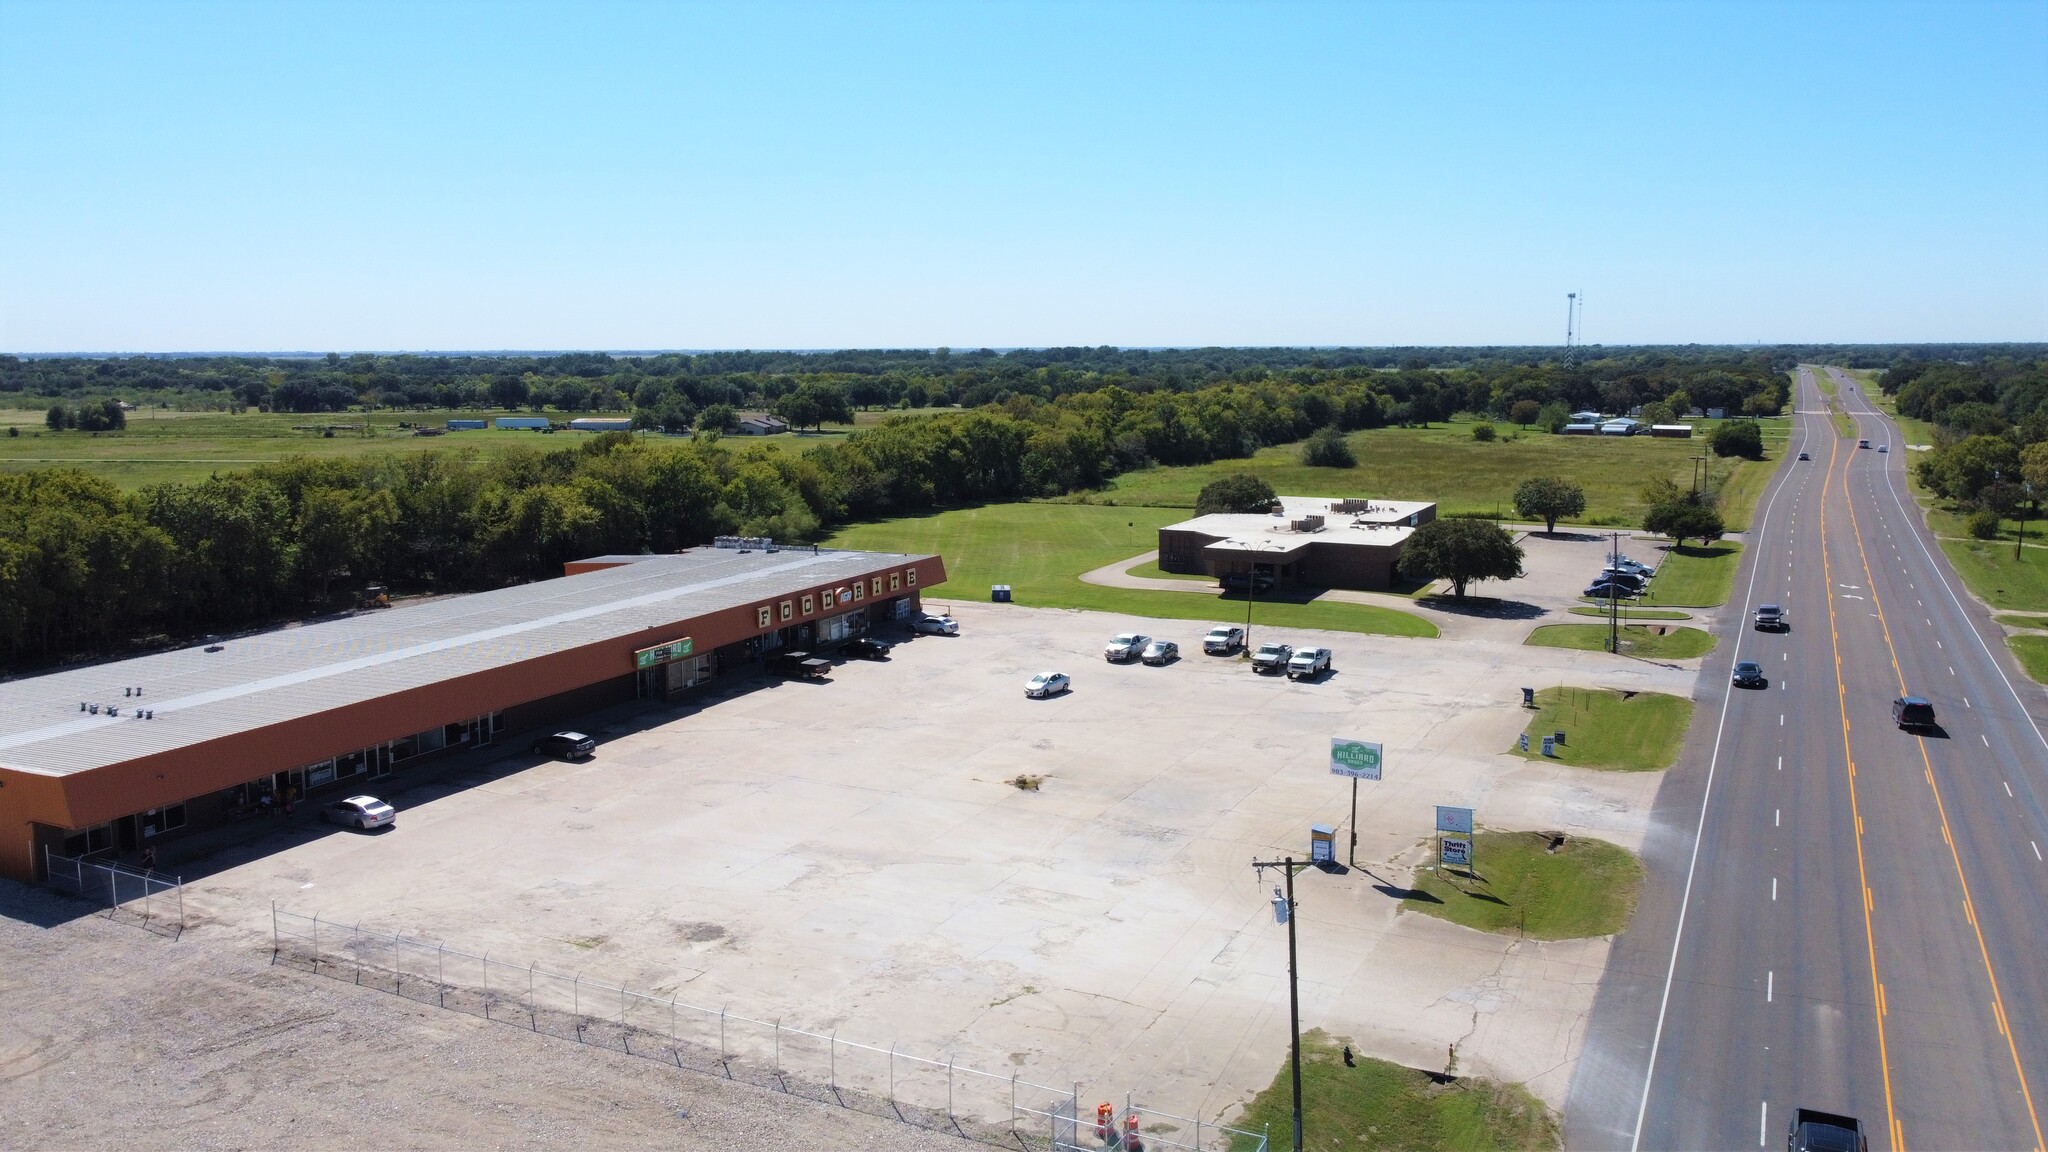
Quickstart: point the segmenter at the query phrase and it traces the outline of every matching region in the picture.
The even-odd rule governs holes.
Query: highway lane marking
[[[1985,747],[1989,748],[1988,740],[1988,736],[1980,733],[1980,739],[1983,743]]]
[[[1991,1006],[2001,1035],[2006,1039],[2009,1053],[2033,1130],[2035,1149],[2048,1149],[2048,1139],[2044,1139],[2041,1124],[2015,1040],[2007,1024],[2001,989],[1984,937],[1983,929],[1974,913],[1974,903],[1966,872],[1949,831],[1950,827],[1945,801],[1932,773],[1932,765],[1926,737],[1918,736],[1915,743],[1921,752],[1932,796],[1962,894],[1964,911],[1975,937],[1991,994]],[[1881,599],[1873,590],[1873,599],[1895,675],[1902,694],[1907,691],[1903,671],[1887,621],[1883,615]],[[1851,501],[1848,507],[1853,534],[1866,576],[1870,570],[1859,521]],[[1897,1134],[1896,1120],[1890,1114],[1888,1097],[1888,1119],[1894,1120],[1895,1146],[1903,1147],[1903,1141]],[[1969,699],[1964,697],[1965,707],[1971,707]],[[1854,807],[1854,793],[1852,789],[1852,811]],[[1884,1034],[1880,1028],[1881,1046]],[[1940,577],[1938,565],[1935,570]]]
[[[1780,827],[1782,811],[1781,809],[1774,809],[1774,827]],[[1774,883],[1775,886],[1775,878]]]
[[[1772,901],[1776,902],[1778,898],[1778,878],[1772,877],[1771,897]]]
[[[1630,1146],[1632,1152],[1640,1148],[1642,1131],[1654,1083],[1654,1076],[1682,943],[1707,818],[1733,693],[1724,692],[1685,881],[1650,1053],[1646,1063],[1645,1080]],[[1770,497],[1758,522],[1759,539],[1767,530],[1768,521],[1777,500],[1784,492],[1789,473],[1781,473],[1773,483]],[[1753,567],[1743,606],[1743,616],[1749,615],[1755,595],[1760,564]],[[1888,1119],[1892,1114],[1888,1061],[1885,1065],[1885,1082]],[[1837,441],[1831,448],[1830,468],[1840,448]],[[1872,943],[1871,958],[1875,980],[1875,951]],[[1859,843],[1859,870],[1863,866]],[[1884,1043],[1880,1026],[1881,1049]]]
[[[1956,674],[1953,666],[1948,666],[1948,670],[1952,676],[1955,676]]]
[[[1767,1147],[1768,1125],[1768,1100],[1762,1102],[1760,1113],[1759,1147]]]
[[[2038,861],[2044,859],[2038,844],[2034,841],[2030,840],[2030,845],[2033,849]]]
[[[2014,798],[2014,795],[2010,787],[2009,781],[2001,781],[2007,793],[2009,798]]]
[[[1774,1001],[1774,971],[1767,971],[1767,1004]]]
[[[1852,814],[1857,818],[1857,834],[1854,839],[1859,880],[1863,895],[1867,957],[1874,998],[1880,1006],[1875,1014],[1888,1130],[1894,1149],[1903,1147],[1894,1101],[1890,1074],[1888,1041],[1882,1008],[1882,989],[1875,946],[1874,905],[1868,883],[1867,863],[1861,831],[1860,803],[1851,743],[1851,725],[1846,699],[1846,683],[1842,676],[1839,628],[1833,596],[1827,599],[1830,638],[1834,656],[1843,746]],[[1825,581],[1833,585],[1830,551],[1826,546],[1827,488],[1833,482],[1835,463],[1841,451],[1839,438],[1831,448],[1829,468],[1821,503],[1821,552]],[[1846,499],[1846,467],[1844,481]]]
[[[1783,765],[1783,757],[1781,755],[1777,757],[1777,770],[1782,771]]]

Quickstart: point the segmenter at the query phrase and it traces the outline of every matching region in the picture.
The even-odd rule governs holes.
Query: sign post
[[[1350,777],[1352,781],[1352,794],[1350,832],[1349,867],[1356,868],[1358,780],[1363,779],[1378,781],[1382,778],[1383,744],[1358,741],[1334,736],[1331,741],[1331,773]]]
[[[1438,805],[1436,809],[1436,828],[1439,835],[1439,861],[1441,865],[1463,865],[1469,873],[1473,857],[1473,809]]]

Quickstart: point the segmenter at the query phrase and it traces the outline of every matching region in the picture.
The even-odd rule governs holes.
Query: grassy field
[[[1738,543],[1721,541],[1708,546],[1682,545],[1669,548],[1657,563],[1658,573],[1650,582],[1646,595],[1637,603],[1642,607],[1709,607],[1725,603],[1731,591],[1742,548]]]
[[[1646,609],[1623,603],[1620,614],[1624,624],[1639,621],[1668,621],[1690,619],[1690,613],[1680,610]],[[1570,614],[1605,618],[1610,614],[1605,606],[1583,605],[1570,609]]]
[[[2048,684],[2048,636],[2030,635],[2009,636],[2007,641],[2017,659],[2028,675],[2038,682]]]
[[[1127,569],[1128,574],[1136,577],[1152,579],[1166,579],[1204,583],[1214,583],[1215,579],[1209,576],[1167,572],[1160,568],[1156,561],[1147,561]]]
[[[1384,428],[1351,433],[1347,438],[1360,464],[1352,470],[1301,466],[1296,444],[1263,448],[1250,458],[1195,466],[1147,469],[1118,477],[1108,489],[1071,498],[1080,503],[1192,508],[1200,488],[1216,478],[1248,471],[1261,477],[1281,494],[1378,497],[1437,501],[1442,512],[1512,516],[1513,490],[1524,478],[1554,474],[1574,480],[1587,490],[1587,513],[1575,523],[1622,526],[1637,524],[1646,510],[1637,493],[1647,478],[1665,474],[1684,487],[1692,486],[1693,456],[1706,452],[1703,435],[1690,440],[1562,436],[1501,426],[1503,439],[1487,444],[1471,439],[1472,422],[1458,421],[1422,429]],[[1789,432],[1785,420],[1763,421],[1768,459],[1761,462],[1714,460],[1715,486],[1725,485],[1722,510],[1731,530],[1743,530]],[[1711,424],[1695,422],[1703,433]]]
[[[1634,624],[1622,627],[1621,654],[1643,657],[1683,659],[1701,656],[1714,649],[1715,641],[1711,634],[1697,628]],[[1525,642],[1529,645],[1605,652],[1609,628],[1602,624],[1556,624],[1536,628]]]
[[[2048,629],[2048,616],[2011,614],[1999,614],[1995,618],[1999,624],[2017,628]]]
[[[293,456],[330,457],[450,450],[492,455],[520,446],[554,450],[584,442],[585,433],[480,430],[421,437],[400,423],[445,429],[447,419],[493,419],[508,412],[453,411],[298,414],[252,412],[240,414],[146,410],[132,413],[124,432],[48,432],[42,411],[0,408],[0,470],[16,471],[53,466],[80,467],[129,490],[160,481],[192,481]],[[723,443],[735,447],[759,445],[778,451],[801,451],[845,438],[849,428],[762,437],[725,436]],[[856,413],[856,428],[880,422],[895,412]],[[548,413],[548,418],[562,422],[577,416],[618,417],[624,413]],[[945,410],[916,410],[913,415]]]
[[[1053,503],[994,505],[850,526],[825,542],[831,547],[932,552],[945,557],[949,582],[934,591],[933,599],[985,599],[992,583],[1011,584],[1016,603],[1042,607],[1079,608],[1144,617],[1215,622],[1241,622],[1246,612],[1243,598],[1206,594],[1109,588],[1081,582],[1078,575],[1151,548],[1159,526],[1185,518],[1184,510],[1094,507]],[[1406,636],[1435,636],[1436,626],[1419,616],[1383,607],[1324,602],[1292,603],[1259,599],[1253,606],[1254,629],[1260,624]]]
[[[1553,838],[1545,833],[1481,831],[1474,838],[1472,868],[1442,867],[1418,871],[1403,907],[1485,931],[1552,940],[1612,935],[1625,928],[1634,909],[1643,874],[1640,864],[1624,848],[1592,838],[1571,837],[1553,848]]]
[[[1469,1152],[1551,1149],[1563,1146],[1559,1119],[1522,1087],[1473,1078],[1448,1079],[1378,1059],[1357,1058],[1355,1068],[1343,1065],[1340,1042],[1317,1029],[1302,1035],[1302,1081],[1304,1148],[1320,1152],[1384,1149],[1405,1152]],[[1288,1149],[1292,1138],[1292,1093],[1290,1068],[1284,1063],[1269,1087],[1258,1093],[1234,1127],[1268,1133],[1270,1149]],[[1232,1143],[1232,1152],[1250,1152],[1252,1141]]]
[[[1556,749],[1558,761],[1580,767],[1649,772],[1669,767],[1675,760],[1692,713],[1692,702],[1679,697],[1647,692],[1626,693],[1610,689],[1544,688],[1536,693],[1537,710],[1525,730],[1530,742],[1529,752],[1511,751],[1531,759],[1541,759],[1541,738],[1561,730],[1567,734],[1567,745]]]

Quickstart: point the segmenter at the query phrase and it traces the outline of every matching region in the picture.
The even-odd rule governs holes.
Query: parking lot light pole
[[[1274,902],[1276,920],[1286,925],[1288,933],[1291,1046],[1292,1111],[1293,1152],[1302,1152],[1304,1135],[1302,1096],[1300,1029],[1298,990],[1298,974],[1293,889],[1294,874],[1300,868],[1310,867],[1309,863],[1298,863],[1290,856],[1278,861],[1252,861],[1261,878],[1266,868],[1282,869],[1285,889],[1276,888]]]
[[[1252,648],[1251,642],[1252,634],[1252,609],[1256,583],[1256,564],[1248,565],[1246,585],[1247,601],[1244,647],[1245,657],[1249,658]]]

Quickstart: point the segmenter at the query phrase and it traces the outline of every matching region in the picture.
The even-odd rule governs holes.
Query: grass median
[[[1566,744],[1556,748],[1553,759],[1580,767],[1630,771],[1654,771],[1669,767],[1675,760],[1692,714],[1692,701],[1659,693],[1558,687],[1537,690],[1537,708],[1526,729],[1530,751],[1513,750],[1514,754],[1541,760],[1541,738],[1559,731],[1566,732]]]
[[[1302,1035],[1303,1147],[1321,1152],[1378,1149],[1430,1152],[1560,1148],[1563,1140],[1558,1118],[1522,1086],[1474,1078],[1453,1078],[1408,1068],[1388,1061],[1359,1057],[1355,1067],[1345,1067],[1340,1042],[1317,1028]],[[1270,1149],[1291,1147],[1292,1093],[1290,1069],[1284,1062],[1271,1084],[1257,1095],[1232,1127],[1268,1133]],[[1230,1143],[1231,1152],[1251,1152],[1257,1143],[1239,1138]]]
[[[1713,649],[1716,641],[1711,634],[1696,628],[1661,625],[1629,624],[1620,630],[1621,654],[1630,656],[1684,659],[1702,656]],[[1609,626],[1601,624],[1558,624],[1539,627],[1526,639],[1525,644],[1591,651],[1605,651],[1609,635]]]
[[[1724,604],[1731,593],[1742,550],[1740,543],[1721,541],[1707,546],[1677,544],[1664,548],[1656,576],[1651,581],[1644,597],[1636,603],[1641,607],[1709,607]]]
[[[1245,601],[1189,581],[1188,591],[1124,589],[1081,582],[1080,574],[1141,552],[1155,543],[1157,527],[1187,518],[1186,511],[1166,508],[1100,507],[1053,503],[1010,503],[849,526],[825,541],[830,547],[939,553],[946,560],[948,583],[931,590],[928,599],[986,599],[991,584],[1010,584],[1016,604],[1083,609],[1150,618],[1242,623],[1246,612]],[[1304,603],[1259,599],[1252,606],[1252,624],[1413,637],[1435,637],[1436,625],[1419,616],[1392,608],[1325,601]]]
[[[2028,676],[2041,683],[2048,684],[2048,636],[2034,635],[2014,635],[2006,639],[2016,658]]]
[[[1624,624],[1642,621],[1675,621],[1691,619],[1691,613],[1681,610],[1653,609],[1641,609],[1625,603],[1621,606],[1620,615]],[[1574,607],[1569,610],[1572,615],[1605,618],[1609,617],[1609,609],[1603,605],[1599,606],[1587,604]]]
[[[1402,907],[1483,931],[1552,940],[1607,936],[1624,930],[1633,912],[1643,879],[1642,867],[1626,849],[1597,839],[1532,832],[1480,831],[1474,836],[1472,865],[1418,870]]]

